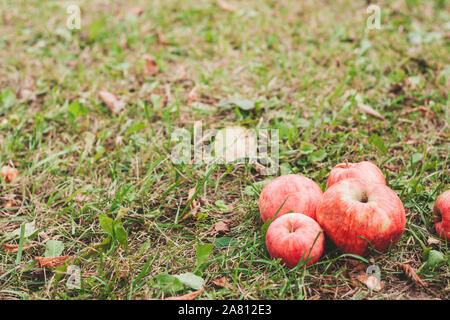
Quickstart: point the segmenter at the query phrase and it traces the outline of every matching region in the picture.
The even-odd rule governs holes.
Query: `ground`
[[[15,166],[20,175],[10,183],[0,181],[0,294],[0,299],[160,299],[191,294],[190,299],[448,299],[450,295],[450,274],[448,261],[433,267],[423,253],[431,249],[448,257],[448,243],[437,237],[433,225],[432,208],[435,198],[449,187],[449,119],[450,57],[449,53],[450,11],[446,1],[377,1],[381,14],[379,28],[367,1],[283,0],[247,1],[177,0],[151,1],[80,1],[80,29],[76,29],[76,13],[67,1],[6,1],[0,3],[0,166]],[[408,222],[401,240],[386,253],[373,252],[366,258],[342,255],[328,240],[319,264],[289,270],[266,253],[257,196],[263,182],[283,173],[300,173],[314,180],[324,189],[330,168],[345,160],[353,162],[368,160],[380,166],[388,184],[403,201]],[[174,130],[181,127],[192,133],[195,121],[201,121],[203,131],[237,125],[250,129],[275,129],[279,134],[279,162],[282,169],[274,175],[263,175],[258,164],[210,165],[203,163],[173,163]],[[364,273],[371,264],[381,269],[382,290],[372,291],[364,284]],[[81,268],[81,287],[69,289],[67,284],[69,264]],[[35,257],[70,256],[58,269],[40,265]],[[98,92],[106,90],[124,101],[105,104]],[[6,252],[7,245],[16,245],[15,252]]]

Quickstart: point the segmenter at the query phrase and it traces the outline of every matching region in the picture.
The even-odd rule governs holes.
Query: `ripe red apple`
[[[444,238],[450,239],[450,190],[447,190],[438,197],[435,202],[434,207],[434,218],[436,231],[438,235]]]
[[[259,206],[261,217],[264,222],[270,218],[276,219],[289,212],[295,212],[302,213],[314,219],[316,216],[316,207],[318,202],[321,198],[323,193],[319,186],[312,180],[301,175],[294,174],[290,174],[275,178],[265,185],[261,192],[259,200]]]
[[[377,166],[367,160],[362,162],[354,163],[341,163],[337,165],[330,171],[327,183],[326,190],[331,186],[339,181],[346,179],[352,178],[356,178],[367,181],[373,183],[377,183],[386,184],[385,178],[381,170]]]
[[[384,184],[377,184],[357,179],[345,179],[331,186],[324,194],[317,208],[317,221],[334,243],[346,253],[351,253],[361,255],[367,255],[369,244],[362,237],[368,240],[374,248],[380,251],[386,251],[391,243],[395,244],[400,238],[405,228],[406,220],[403,204],[395,192]]]
[[[289,213],[282,216],[271,223],[266,234],[266,246],[272,258],[281,258],[283,263],[289,268],[293,268],[298,264],[300,260],[304,261],[309,258],[313,258],[305,264],[310,265],[318,260],[323,252],[324,244],[324,238],[323,231],[317,222],[313,219],[303,214],[297,213]]]

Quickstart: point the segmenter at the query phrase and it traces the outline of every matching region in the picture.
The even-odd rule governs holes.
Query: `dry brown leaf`
[[[23,100],[36,100],[36,93],[33,91],[29,89],[24,88],[20,90],[20,98]]]
[[[125,104],[124,102],[117,99],[115,95],[105,90],[99,90],[99,95],[102,100],[105,104],[111,111],[112,112],[116,114],[120,112],[121,111]]]
[[[8,209],[12,207],[13,207],[14,203],[12,200],[10,200],[6,202],[3,207],[5,208],[3,209]]]
[[[17,245],[3,244],[2,246],[5,251],[11,253],[16,253],[18,251],[19,247],[19,245]],[[23,245],[22,249],[24,250],[29,248],[32,246],[30,245]]]
[[[11,11],[10,11],[6,9],[4,12],[3,19],[3,20],[5,24],[11,21],[13,16]]]
[[[403,270],[406,276],[412,280],[416,285],[421,285],[419,286],[427,287],[428,285],[422,280],[418,277],[416,273],[412,267],[406,264],[400,263],[398,263],[398,267],[399,265]]]
[[[256,170],[259,174],[263,174],[265,169],[267,168],[261,164],[257,162],[255,162],[254,165]]]
[[[227,1],[223,0],[218,0],[217,2],[219,7],[223,10],[229,12],[235,12],[237,10],[234,6],[229,4]]]
[[[200,87],[195,87],[188,93],[187,98],[187,103],[190,104],[190,103],[198,100],[199,88]]]
[[[376,277],[365,272],[361,272],[355,276],[356,280],[357,280],[367,286],[370,290],[377,291],[381,291],[381,290],[384,286],[384,282],[381,281]]]
[[[432,237],[429,237],[427,241],[428,245],[439,244],[440,244],[440,240]]]
[[[160,29],[158,29],[156,34],[157,38],[157,42],[162,45],[166,45],[170,44],[170,43],[164,35]]]
[[[191,202],[190,207],[191,211],[191,215],[195,218],[198,210],[200,206],[200,204],[199,200],[195,199]],[[187,204],[195,194],[196,189],[195,187],[188,190],[188,197],[186,203]]]
[[[400,115],[402,116],[418,111],[420,111],[424,113],[428,113],[433,116],[434,116],[434,112],[424,106],[418,106],[420,107],[412,108],[408,109],[401,112]]]
[[[145,64],[143,68],[143,71],[144,75],[149,75],[149,76],[157,74],[159,72],[159,68],[154,57],[152,55],[148,54],[147,54],[143,56],[144,61],[145,59]]]
[[[193,300],[202,294],[204,290],[204,288],[203,286],[200,290],[196,291],[180,296],[176,297],[171,297],[165,299],[167,300]]]
[[[132,14],[138,15],[138,16],[142,14],[144,12],[144,8],[140,7],[135,7],[131,9],[130,12]]]
[[[217,232],[223,232],[225,233],[230,231],[228,225],[224,222],[222,221],[220,221],[214,224],[214,230]]]
[[[61,256],[57,257],[35,257],[35,260],[39,262],[40,267],[49,269],[53,269],[58,266],[64,264],[67,259],[71,258],[71,256]]]
[[[0,170],[0,174],[7,184],[13,181],[19,174],[18,170],[12,167],[8,166],[5,166]]]
[[[382,120],[385,120],[385,117],[380,114],[379,112],[375,110],[370,106],[366,104],[360,103],[359,105],[358,103],[358,108],[362,111],[372,116]]]
[[[216,279],[212,281],[213,284],[219,287],[224,288],[231,290],[233,289],[233,287],[227,280],[225,276],[221,276],[223,277]]]

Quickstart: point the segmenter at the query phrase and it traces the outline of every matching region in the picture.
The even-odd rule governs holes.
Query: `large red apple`
[[[362,162],[354,163],[342,163],[337,165],[330,171],[327,183],[326,190],[331,186],[339,181],[346,179],[352,178],[356,178],[367,181],[373,183],[377,183],[386,184],[385,178],[381,170],[377,166],[367,160]]]
[[[321,198],[323,193],[319,186],[312,180],[301,175],[290,174],[275,178],[265,185],[261,192],[259,200],[259,207],[261,216],[264,222],[269,218],[276,219],[289,212],[295,212],[302,213],[314,219],[316,216],[316,207],[318,202]]]
[[[450,239],[450,190],[447,190],[438,197],[435,202],[434,207],[434,213],[435,227],[438,234],[443,238]]]
[[[342,248],[345,253],[351,253],[361,255],[367,255],[369,244],[364,238],[371,242],[372,247],[380,251],[384,251],[399,240],[405,228],[406,220],[403,204],[395,192],[384,184],[377,184],[357,179],[345,179],[331,186],[324,194],[317,208],[317,221],[337,246]]]
[[[320,257],[323,251],[324,245],[324,237],[322,229],[315,220],[303,214],[297,213],[289,213],[282,216],[271,223],[266,234],[266,246],[272,258],[280,258],[287,267],[292,268],[296,266],[301,260],[304,261],[310,258],[312,259],[305,264],[309,265],[316,262]]]

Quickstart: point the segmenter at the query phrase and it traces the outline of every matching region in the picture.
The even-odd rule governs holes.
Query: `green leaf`
[[[1,98],[1,103],[0,107],[4,108],[6,110],[15,105],[16,101],[16,96],[9,87],[6,87],[2,92],[0,96]]]
[[[421,153],[415,153],[411,155],[411,160],[412,164],[414,164],[422,160],[423,158],[423,154]]]
[[[228,212],[230,211],[228,206],[227,206],[223,200],[217,200],[215,203],[216,207],[221,211],[224,212]]]
[[[95,162],[102,157],[105,152],[105,148],[103,146],[99,145],[96,148],[97,153],[96,154],[94,157],[93,161]]]
[[[58,266],[55,269],[55,276],[54,281],[57,283],[64,277],[68,266],[65,264]]]
[[[114,230],[115,236],[120,243],[126,248],[128,247],[127,235],[126,231],[123,227],[122,223],[118,221],[117,220],[114,224]]]
[[[146,125],[142,123],[139,123],[134,125],[129,128],[126,134],[126,136],[128,136],[138,131],[146,128]]]
[[[68,111],[75,119],[82,115],[87,114],[88,112],[87,108],[83,106],[83,105],[76,101],[75,101],[71,103],[68,108]]]
[[[49,240],[46,242],[46,246],[44,256],[47,257],[56,257],[60,256],[64,249],[64,243],[58,240]]]
[[[312,153],[315,149],[315,147],[314,145],[309,143],[304,142],[301,144],[300,151],[303,154],[308,154]]]
[[[388,153],[387,152],[387,148],[383,139],[378,136],[379,135],[374,134],[370,136],[368,140],[370,144],[371,144],[377,148],[378,150],[384,154]]]
[[[184,287],[180,280],[173,276],[165,273],[163,274],[159,274],[155,276],[157,282],[160,288],[167,292],[174,293],[176,292],[184,289]]]
[[[244,190],[244,194],[246,194],[248,196],[253,196],[257,195],[268,182],[272,180],[273,179],[267,179],[265,180],[256,182],[251,185],[247,186],[246,187]]]
[[[435,250],[431,250],[428,254],[427,265],[432,268],[433,268],[446,261],[445,257],[444,256],[441,252]]]
[[[227,237],[220,237],[222,238],[217,238],[215,242],[214,241],[214,246],[216,246],[218,248],[222,248],[227,247],[234,244],[238,242],[235,238]]]
[[[311,162],[321,162],[327,155],[327,153],[323,150],[319,150],[310,154],[308,157]]]
[[[102,229],[107,233],[111,235],[114,235],[114,220],[106,215],[105,214],[101,214],[99,218],[99,222]]]
[[[173,276],[175,277],[183,284],[191,288],[196,290],[200,290],[203,286],[205,282],[204,279],[192,273],[184,273],[182,274]]]
[[[198,246],[196,248],[197,266],[201,266],[208,258],[211,253],[212,253],[213,245],[211,244],[204,244],[206,245]]]
[[[35,227],[35,221],[31,221],[33,222],[26,223],[24,227],[24,238],[28,238],[35,234],[37,231],[37,229]],[[17,229],[8,234],[8,238],[20,237],[21,231],[21,227],[20,227]]]

